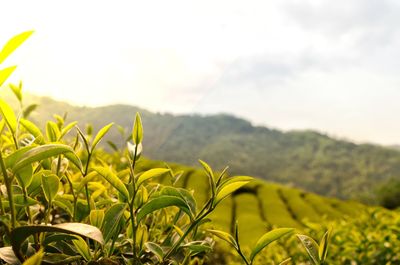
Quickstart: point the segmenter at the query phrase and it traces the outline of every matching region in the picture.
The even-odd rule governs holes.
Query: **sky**
[[[150,1],[89,1],[20,1],[1,2],[0,31],[0,43],[4,43],[15,34],[32,29],[36,32],[1,67],[18,63],[18,68],[11,79],[12,83],[23,79],[24,90],[40,95],[45,95],[79,105],[98,106],[117,103],[135,105],[155,112],[212,114],[217,113],[230,113],[249,120],[254,124],[285,130],[300,129],[314,129],[332,136],[358,142],[369,142],[387,145],[400,143],[400,2],[384,0],[348,0],[344,1],[316,0],[257,0]]]

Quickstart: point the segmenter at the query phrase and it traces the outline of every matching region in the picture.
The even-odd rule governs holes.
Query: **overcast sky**
[[[171,1],[70,1],[31,1],[9,1],[1,3],[0,28],[0,43],[5,43],[12,35],[33,28],[35,33],[3,66],[17,63],[19,68],[13,76],[12,81],[23,80],[27,91],[60,99],[76,104],[96,106],[114,103],[132,104],[154,111],[178,113],[231,113],[249,120],[256,124],[282,129],[315,129],[331,135],[356,141],[400,145],[400,2],[383,0],[309,1],[303,0],[247,1]]]

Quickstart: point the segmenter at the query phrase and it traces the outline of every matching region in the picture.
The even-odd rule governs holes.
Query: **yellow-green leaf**
[[[4,83],[13,72],[15,71],[16,67],[17,66],[10,66],[12,67],[8,67],[0,70],[0,85],[1,87]]]
[[[304,235],[300,235],[298,234],[297,236],[306,250],[308,254],[310,259],[313,263],[313,264],[318,265],[320,264],[319,255],[318,253],[319,249],[318,245],[315,241],[315,240],[308,236]]]
[[[80,237],[71,241],[73,242],[73,243],[75,247],[79,253],[86,261],[90,261],[91,259],[90,249],[89,248],[85,241]]]
[[[206,230],[209,232],[223,240],[230,244],[235,248],[237,249],[238,247],[236,242],[232,235],[226,232],[218,230]]]
[[[17,120],[13,110],[12,109],[4,100],[0,99],[0,112],[7,124],[7,125],[12,132],[15,132],[16,130],[17,124]]]
[[[181,198],[179,197],[164,195],[166,196],[160,196],[148,201],[147,203],[142,206],[138,212],[137,217],[137,221],[139,222],[147,215],[157,210],[168,207],[173,206],[175,206],[179,208],[184,212],[191,218],[192,218],[191,211],[189,207],[185,201]]]
[[[252,250],[250,257],[251,262],[252,262],[256,255],[264,248],[271,243],[288,234],[292,233],[295,230],[292,228],[278,228],[264,234],[257,242],[255,246]]]
[[[32,256],[28,258],[28,259],[24,261],[22,265],[38,265],[42,264],[42,260],[44,255],[43,249],[40,249],[39,251]]]
[[[54,198],[57,194],[59,187],[60,181],[58,177],[54,174],[50,174],[52,175],[42,175],[41,180],[42,188],[46,199],[49,203],[53,201]]]
[[[319,258],[322,264],[325,261],[327,254],[329,242],[332,230],[333,229],[329,229],[324,235],[320,243],[319,248]]]
[[[116,189],[126,198],[128,199],[129,197],[129,193],[126,187],[122,181],[117,177],[117,175],[112,172],[109,168],[103,167],[94,167],[94,170],[103,177]]]
[[[76,156],[72,148],[69,146],[61,144],[49,144],[35,147],[26,152],[20,157],[16,160],[14,165],[12,169],[15,174],[17,172],[26,166],[34,162],[40,161],[44,159],[62,154],[66,154],[71,153],[73,154],[74,160],[76,160]],[[72,161],[74,164],[78,161]]]
[[[138,113],[136,113],[135,120],[132,133],[133,141],[135,145],[137,145],[141,143],[143,138],[143,129],[140,114]]]
[[[229,179],[221,185],[224,185],[218,191],[217,189],[217,194],[215,200],[215,204],[219,202],[232,193],[237,190],[241,187],[249,183],[253,178],[244,176],[239,176],[241,177],[234,177]]]
[[[17,35],[12,38],[4,45],[2,50],[0,52],[0,64],[16,49],[28,38],[30,37],[33,32],[34,31],[27,31]]]
[[[43,141],[43,135],[41,131],[35,124],[30,121],[26,119],[20,119],[20,124],[30,133],[36,138],[38,138],[41,140],[41,144]]]
[[[104,214],[105,216],[104,210],[91,210],[89,217],[90,221],[90,224],[93,226],[97,226],[95,227],[101,228],[104,220]]]
[[[146,171],[140,175],[137,181],[137,185],[138,187],[145,181],[151,178],[160,176],[170,171],[170,169],[164,168],[154,168],[147,171]]]
[[[92,144],[92,150],[94,150],[96,146],[100,141],[113,125],[113,123],[111,123],[105,126],[101,129],[99,131],[95,137]]]

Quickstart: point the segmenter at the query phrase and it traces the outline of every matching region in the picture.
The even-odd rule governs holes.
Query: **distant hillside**
[[[320,194],[342,198],[353,198],[373,201],[373,193],[378,185],[389,178],[400,178],[400,152],[392,148],[388,148],[367,144],[358,145],[347,141],[337,140],[313,131],[301,131],[283,132],[262,127],[253,126],[248,121],[228,115],[215,115],[211,116],[156,114],[132,106],[122,105],[115,105],[95,108],[77,107],[61,102],[54,101],[48,98],[30,97],[27,101],[34,102],[40,105],[31,115],[31,119],[40,122],[52,119],[52,113],[62,114],[68,112],[68,121],[79,120],[80,127],[84,128],[86,123],[92,123],[95,130],[112,121],[125,128],[126,132],[130,132],[135,112],[139,111],[142,116],[145,131],[144,148],[144,154],[150,158],[182,163],[190,165],[196,165],[199,158],[209,162],[215,169],[222,169],[225,165],[229,165],[231,174],[243,174],[257,176],[264,179],[303,188]],[[109,132],[108,138],[120,146],[124,144],[124,138],[116,128]]]

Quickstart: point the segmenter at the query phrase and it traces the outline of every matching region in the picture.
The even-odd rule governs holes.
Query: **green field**
[[[216,210],[211,216],[214,226],[219,229],[229,232],[233,230],[234,220],[238,221],[242,243],[245,246],[250,246],[254,244],[256,239],[272,228],[283,227],[292,227],[301,232],[311,224],[317,225],[328,220],[338,220],[355,217],[368,209],[373,209],[355,201],[347,201],[324,197],[316,194],[293,188],[286,187],[278,184],[257,179],[245,187],[236,192],[232,197],[225,200]],[[184,173],[176,185],[188,188],[192,190],[196,199],[202,204],[209,193],[209,188],[206,175],[203,170],[171,163],[170,167],[176,171],[183,170]],[[140,170],[146,170],[152,167],[160,167],[165,166],[165,162],[160,162],[147,160],[143,160],[140,166]],[[166,184],[166,179],[160,180]]]

